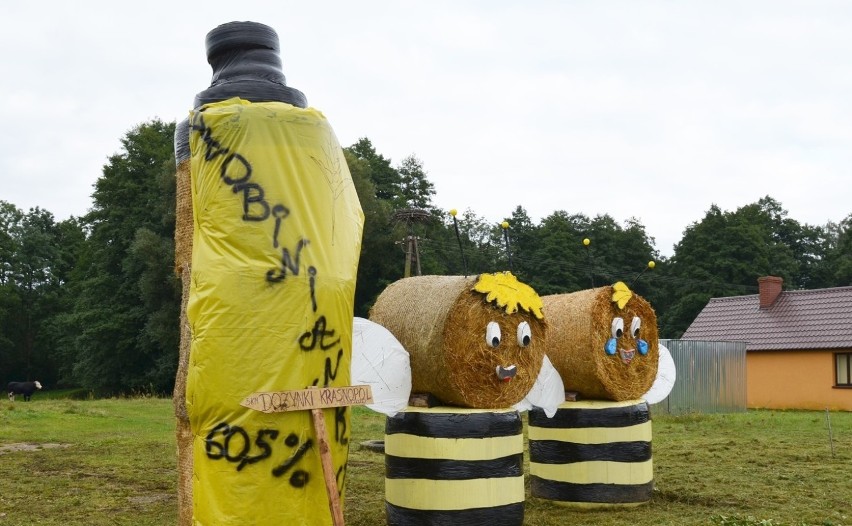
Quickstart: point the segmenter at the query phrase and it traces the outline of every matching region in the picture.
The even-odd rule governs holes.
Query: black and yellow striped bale
[[[521,526],[524,518],[523,430],[520,414],[513,410],[485,410],[448,407],[422,408],[409,407],[406,411],[387,419],[385,441],[386,476],[385,487],[387,520],[389,525],[458,525]]]
[[[528,434],[529,439],[531,496],[552,501],[557,504],[580,508],[606,508],[639,505],[650,501],[653,491],[653,471],[651,445],[652,431],[648,404],[643,399],[620,402],[602,401],[566,402],[561,405],[553,418],[548,418],[540,408],[530,412]]]

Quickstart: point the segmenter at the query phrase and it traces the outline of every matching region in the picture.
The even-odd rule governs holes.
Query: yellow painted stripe
[[[535,426],[528,426],[528,436],[530,440],[550,440],[586,444],[599,444],[623,442],[643,441],[650,442],[652,438],[652,423],[650,421],[632,426],[613,428],[593,427],[581,428],[546,428]]]
[[[524,502],[524,483],[523,476],[518,477],[460,480],[402,479],[385,479],[385,495],[387,502],[397,506],[420,510],[460,510],[492,507]]]
[[[390,435],[385,435],[385,453],[389,455],[410,458],[444,459],[461,460],[490,460],[523,453],[523,434],[501,437],[454,439],[450,438],[434,438],[398,433]]]
[[[632,406],[640,404],[645,401],[637,398],[636,400],[618,401],[601,401],[597,400],[591,401],[568,401],[564,402],[557,407],[560,409],[606,409]]]
[[[512,408],[494,409],[481,409],[454,407],[443,406],[427,407],[420,407],[408,406],[405,410],[406,413],[422,413],[445,414],[469,414],[492,413],[500,414],[505,413],[513,413],[518,411]]]
[[[653,461],[650,459],[643,462],[628,462],[592,461],[567,464],[552,464],[530,463],[530,474],[547,480],[581,484],[596,483],[617,484],[628,485],[649,483],[653,478]]]

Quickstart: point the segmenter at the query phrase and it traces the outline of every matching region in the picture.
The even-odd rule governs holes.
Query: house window
[[[835,354],[836,368],[836,386],[852,387],[852,353],[840,353]]]

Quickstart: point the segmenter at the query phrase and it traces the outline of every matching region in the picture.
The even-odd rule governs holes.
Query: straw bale
[[[182,292],[180,315],[180,335],[179,358],[173,397],[173,403],[177,420],[176,431],[178,462],[178,525],[183,526],[190,526],[192,522],[192,490],[193,456],[192,446],[193,438],[190,427],[185,396],[191,340],[191,332],[187,317],[187,306],[190,288],[193,227],[190,167],[190,159],[185,159],[178,164],[176,175],[176,220],[175,243],[175,269],[181,280]]]
[[[194,467],[193,462],[192,450],[193,436],[190,425],[188,420],[184,420],[178,419],[176,429],[176,436],[178,448],[178,489],[177,493],[178,507],[178,526],[192,526],[193,522],[192,518],[193,514],[193,495],[192,484]]]
[[[524,308],[513,310],[488,299],[486,294],[472,290],[479,278],[455,276],[417,276],[392,283],[378,298],[370,313],[371,320],[384,326],[399,340],[409,353],[412,372],[412,393],[431,393],[446,404],[464,407],[492,409],[510,407],[524,398],[537,378],[543,361],[546,323]],[[499,324],[502,336],[500,344],[494,349],[486,343],[486,327],[491,320]],[[530,325],[532,336],[530,344],[523,348],[517,341],[518,325],[524,321]],[[500,380],[497,375],[497,366],[507,368],[512,365],[517,366],[517,374],[509,381]]]
[[[608,286],[566,294],[543,296],[542,301],[549,328],[546,353],[561,376],[567,391],[576,391],[581,399],[592,399],[622,401],[636,399],[649,390],[657,374],[659,350],[657,325],[655,312],[647,301],[634,293],[624,307],[620,309],[613,299],[613,287]],[[605,354],[605,346],[611,335],[612,320],[620,316],[624,321],[624,334],[618,341],[618,352],[614,355]],[[634,315],[641,319],[639,338],[647,342],[649,349],[647,355],[643,356],[638,352],[636,339],[629,332]],[[628,364],[622,358],[622,352],[634,350],[633,358]]]
[[[191,337],[187,315],[187,307],[190,286],[193,230],[194,230],[191,191],[190,160],[186,159],[178,164],[176,175],[176,219],[175,242],[175,270],[181,280],[182,286],[182,293],[180,315],[180,335],[179,358],[175,386],[173,394],[173,401],[177,418],[188,422],[188,415],[185,403],[185,391],[188,368]]]
[[[178,163],[176,175],[176,219],[175,242],[175,260],[176,272],[180,273],[181,268],[190,264],[192,255],[193,231],[193,217],[191,187],[191,161],[187,159]]]

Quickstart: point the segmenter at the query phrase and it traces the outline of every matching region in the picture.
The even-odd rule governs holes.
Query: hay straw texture
[[[583,399],[611,400],[620,401],[636,399],[649,390],[657,374],[659,348],[656,315],[649,303],[634,293],[621,309],[613,300],[613,287],[608,286],[571,293],[546,296],[542,297],[543,309],[549,328],[546,353],[562,377],[566,391],[575,391]],[[618,353],[609,356],[605,351],[606,342],[612,337],[612,322],[615,317],[621,317],[624,321],[624,334],[617,342]],[[631,322],[636,315],[642,320],[638,338],[646,341],[649,348],[647,355],[641,356],[637,349],[637,340],[630,332]],[[623,353],[636,350],[632,360],[628,364],[622,359]]]
[[[192,483],[193,465],[192,436],[186,405],[186,386],[191,338],[191,334],[186,312],[190,286],[193,228],[190,167],[190,160],[186,159],[178,165],[176,175],[176,221],[175,244],[175,269],[182,282],[182,297],[180,315],[180,337],[179,360],[173,397],[173,401],[177,420],[176,427],[176,434],[178,453],[178,526],[192,526]]]
[[[508,309],[486,299],[487,295],[473,290],[479,277],[443,276],[419,276],[403,279],[392,284],[378,297],[369,318],[388,329],[409,352],[412,372],[412,393],[430,393],[446,404],[464,407],[490,409],[510,407],[523,399],[532,387],[539,373],[543,359],[546,322],[523,308],[509,314]],[[498,346],[492,347],[486,341],[486,326],[493,321],[499,325],[502,337]],[[527,321],[531,330],[531,342],[525,346],[518,344],[518,326]],[[509,381],[499,380],[496,370],[498,366],[506,367],[517,366],[517,375]]]

